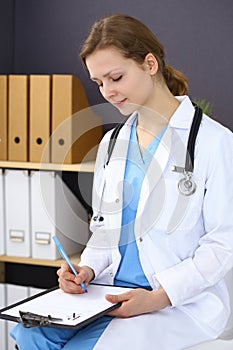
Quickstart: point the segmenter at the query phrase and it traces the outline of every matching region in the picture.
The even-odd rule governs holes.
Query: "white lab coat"
[[[143,183],[135,223],[135,233],[141,264],[145,274],[153,289],[164,288],[173,306],[161,311],[128,319],[114,319],[107,328],[94,349],[108,349],[111,340],[111,349],[119,349],[121,344],[132,349],[152,349],[152,343],[159,346],[154,349],[165,350],[183,349],[196,343],[217,337],[223,331],[229,316],[229,300],[223,277],[233,267],[233,183],[232,179],[233,163],[233,137],[230,131],[204,114],[197,137],[195,149],[195,158],[193,178],[197,186],[195,194],[188,196],[179,194],[177,183],[183,175],[172,171],[172,165],[184,166],[187,141],[194,113],[194,108],[189,98],[186,96],[177,98],[182,102],[171,119],[167,129],[150,165]],[[101,213],[104,221],[92,220],[91,227],[93,234],[81,258],[81,265],[88,265],[94,269],[97,282],[112,284],[120,262],[120,255],[118,247],[121,226],[122,204],[122,188],[130,131],[135,115],[132,115],[119,133],[109,165],[104,166],[111,131],[105,135],[99,148],[94,179],[93,194],[93,217]],[[183,336],[173,329],[175,324],[181,329]],[[164,326],[167,335],[163,336]],[[100,199],[103,190],[102,204]]]

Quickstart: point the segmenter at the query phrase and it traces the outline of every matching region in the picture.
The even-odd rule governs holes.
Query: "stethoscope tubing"
[[[202,110],[200,107],[196,106],[195,107],[195,113],[191,127],[188,140],[187,150],[186,155],[185,168],[184,168],[186,172],[191,172],[192,174],[194,167],[194,159],[195,145],[196,139],[200,125],[202,118]]]
[[[178,181],[178,189],[181,194],[187,196],[192,195],[196,189],[196,185],[192,178],[194,167],[194,158],[196,138],[198,133],[202,118],[203,113],[201,108],[194,104],[195,112],[190,130],[188,140],[186,154],[185,167],[183,168],[174,166],[174,170],[180,172],[180,170],[175,170],[180,168],[185,177]],[[115,128],[112,133],[110,138],[107,152],[106,161],[104,167],[108,166],[110,160],[115,146],[118,135],[122,127],[126,124],[127,118],[123,123],[119,123]],[[92,218],[95,221],[103,222],[105,217],[101,214],[103,198],[104,190],[105,190],[106,180],[104,180],[104,184],[102,186],[101,196],[99,209],[97,215]]]

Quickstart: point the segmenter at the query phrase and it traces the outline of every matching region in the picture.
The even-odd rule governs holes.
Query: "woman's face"
[[[142,106],[146,107],[150,107],[150,103],[152,98],[153,85],[153,81],[149,66],[146,61],[141,65],[138,64],[132,59],[125,58],[120,51],[113,47],[102,49],[100,49],[94,52],[86,58],[86,64],[92,80],[98,84],[101,93],[105,99],[117,108],[124,115],[128,115],[130,114]]]

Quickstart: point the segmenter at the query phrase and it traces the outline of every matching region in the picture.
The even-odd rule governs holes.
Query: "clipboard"
[[[124,287],[112,286],[97,284],[90,284],[88,287],[88,293],[80,294],[71,294],[63,292],[59,287],[52,288],[25,299],[19,302],[6,307],[0,310],[0,319],[8,320],[20,323],[26,328],[41,326],[60,328],[77,329],[77,330],[85,326],[108,313],[121,305],[121,303],[112,304],[105,299],[105,294],[119,294],[133,289]]]

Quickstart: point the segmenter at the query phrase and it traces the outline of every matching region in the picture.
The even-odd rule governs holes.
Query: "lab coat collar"
[[[147,171],[147,179],[149,179],[149,187],[146,181],[144,179],[142,186],[141,194],[143,194],[139,203],[137,213],[137,218],[140,216],[145,206],[147,199],[162,177],[162,173],[163,174],[168,162],[171,153],[173,128],[180,129],[186,129],[190,128],[192,121],[194,113],[194,108],[191,101],[188,96],[184,96],[180,97],[176,97],[181,103],[175,112],[170,120],[169,125],[156,151],[153,159]],[[140,220],[138,220],[138,225],[135,225],[135,232],[136,236],[140,234],[141,231]]]
[[[175,97],[180,103],[180,104],[172,116],[169,123],[169,126],[173,128],[185,129],[189,129],[192,123],[192,121],[194,113],[194,107],[190,99],[187,95],[183,95],[185,96],[175,96]],[[126,125],[131,126],[137,116],[137,112],[134,112],[128,119],[126,122]]]
[[[191,125],[194,113],[194,107],[189,97],[187,96],[176,96],[176,98],[180,103],[180,104],[175,112],[171,118],[169,124],[170,127],[174,128],[185,129],[189,129]]]

